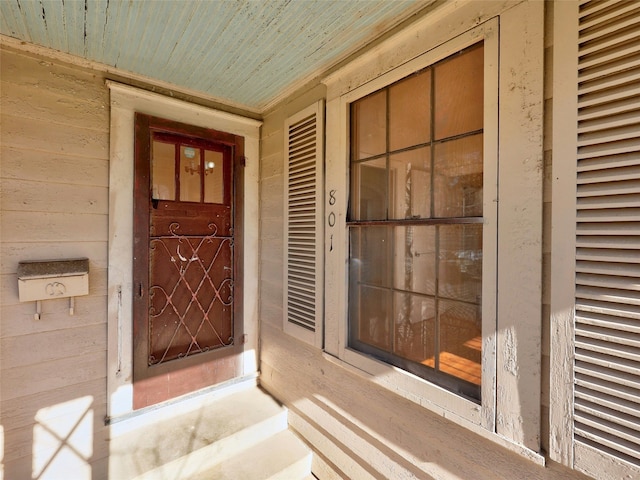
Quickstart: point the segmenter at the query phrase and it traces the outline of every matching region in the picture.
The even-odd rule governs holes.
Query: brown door
[[[238,277],[241,258],[240,176],[242,172],[243,144],[242,137],[172,122],[136,113],[134,208],[133,314],[134,318],[133,345],[134,373],[133,384],[134,410],[238,377],[242,369],[242,300]]]

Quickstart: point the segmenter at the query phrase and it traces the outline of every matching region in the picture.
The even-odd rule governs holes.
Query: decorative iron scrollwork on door
[[[156,365],[171,360],[228,346],[233,344],[233,237],[217,235],[218,227],[212,223],[207,226],[213,233],[203,236],[178,234],[180,223],[172,223],[169,228],[169,235],[150,238],[150,273],[155,282],[149,289],[149,315],[150,323],[148,365]]]

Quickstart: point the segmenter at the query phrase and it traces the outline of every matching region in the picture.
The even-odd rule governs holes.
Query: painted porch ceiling
[[[120,0],[0,0],[0,34],[46,47],[202,94],[226,103],[254,111],[261,111],[271,103],[312,75],[333,65],[434,0]]]

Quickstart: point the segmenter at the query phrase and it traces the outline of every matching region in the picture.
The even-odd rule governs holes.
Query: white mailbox
[[[74,315],[74,297],[89,294],[89,260],[85,258],[76,259],[44,261],[30,261],[20,262],[18,266],[18,282],[19,298],[20,302],[36,301],[37,311],[34,318],[40,319],[41,307],[41,300],[70,297],[70,315]]]

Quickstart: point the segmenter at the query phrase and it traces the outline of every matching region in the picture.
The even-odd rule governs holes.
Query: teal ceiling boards
[[[289,89],[310,76],[334,64],[433,1],[427,0],[183,0],[0,0],[0,33],[20,40],[78,56],[96,62],[164,82],[255,111],[260,111]]]

